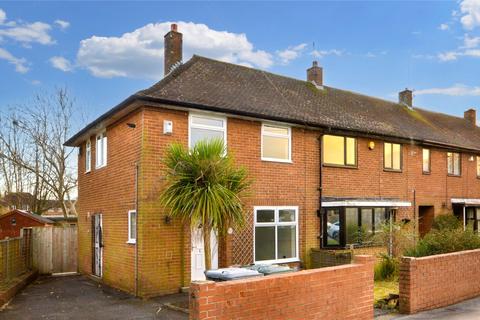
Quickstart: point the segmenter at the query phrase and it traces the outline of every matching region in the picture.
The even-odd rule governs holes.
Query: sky
[[[69,2],[0,2],[0,114],[12,106],[24,104],[36,93],[50,92],[59,87],[67,87],[84,117],[75,123],[80,127],[113,107],[134,92],[149,87],[163,77],[163,37],[172,22],[178,23],[180,32],[184,33],[184,61],[197,54],[225,61],[241,64],[300,79],[306,79],[306,70],[315,59],[324,69],[324,84],[390,100],[397,100],[398,92],[406,88],[414,89],[414,104],[422,108],[463,116],[463,111],[470,107],[480,108],[480,0],[463,0],[459,1],[436,1],[274,2]]]

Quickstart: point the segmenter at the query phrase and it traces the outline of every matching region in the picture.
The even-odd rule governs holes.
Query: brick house
[[[312,248],[340,248],[365,245],[366,236],[376,232],[380,223],[390,219],[411,221],[422,235],[428,231],[434,216],[454,212],[476,231],[480,217],[480,130],[476,125],[476,113],[472,108],[461,118],[414,107],[412,91],[403,90],[397,103],[330,87],[323,84],[323,70],[315,63],[307,71],[307,81],[290,78],[254,69],[197,56],[182,64],[182,36],[172,24],[172,30],[165,35],[165,78],[151,87],[134,94],[87,126],[67,141],[65,145],[79,147],[78,170],[79,194],[77,205],[79,236],[79,267],[81,272],[97,276],[108,284],[144,297],[177,292],[179,288],[203,277],[203,246],[197,230],[169,218],[157,201],[162,185],[161,160],[168,145],[179,141],[190,147],[200,139],[219,137],[225,140],[229,152],[234,154],[237,164],[246,167],[254,181],[247,203],[246,228],[231,231],[224,239],[213,239],[218,245],[213,246],[213,265],[223,266],[252,263],[296,263],[309,267],[309,253]]]

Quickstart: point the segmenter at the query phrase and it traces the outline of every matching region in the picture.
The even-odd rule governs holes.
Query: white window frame
[[[107,145],[108,143],[107,138],[106,131],[104,131],[96,135],[95,142],[95,157],[96,169],[98,169],[106,166],[107,164]],[[101,152],[99,152],[99,145],[101,145]],[[99,136],[100,138],[101,143],[99,143]],[[101,155],[101,159],[99,158]]]
[[[191,144],[191,129],[194,128],[210,130],[221,132],[223,132],[224,145],[227,146],[227,118],[223,116],[206,114],[202,113],[189,113],[188,139],[188,145],[189,149],[194,148]],[[193,118],[195,117],[207,119],[218,120],[222,121],[223,125],[223,127],[221,128],[213,126],[204,125],[196,124],[193,123]]]
[[[90,138],[86,141],[85,154],[85,173],[87,173],[91,171],[91,142]]]
[[[292,150],[291,127],[289,126],[275,124],[267,123],[262,123],[261,134],[261,160],[264,161],[279,162],[288,163],[292,163],[292,158],[291,156]],[[283,159],[267,157],[264,157],[263,145],[264,135],[272,137],[287,138],[288,138],[288,159]],[[283,134],[277,134],[266,132],[264,130],[265,126],[288,130],[288,134],[287,135]]]
[[[131,222],[131,216],[133,212],[135,215],[136,225],[138,222],[138,218],[136,210],[129,210],[128,213],[128,239],[127,243],[130,244],[136,244],[136,238],[131,238],[131,227],[132,229]],[[138,236],[137,233],[136,236]]]
[[[253,259],[255,264],[264,264],[278,263],[299,262],[299,206],[254,206],[254,217],[253,240]],[[256,260],[255,245],[255,230],[257,226],[260,227],[275,227],[275,255],[276,259],[272,260]],[[291,258],[283,259],[278,259],[277,254],[278,256],[278,226],[296,226],[296,242],[295,246],[296,250],[296,256]],[[263,222],[257,223],[257,210],[274,210],[275,222]],[[295,222],[279,222],[278,219],[280,210],[295,210]]]

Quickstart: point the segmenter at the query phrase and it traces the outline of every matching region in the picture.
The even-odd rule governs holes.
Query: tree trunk
[[[211,241],[210,243],[211,235],[211,227],[209,226],[204,226],[203,229],[204,248],[205,266],[205,270],[210,270],[212,266],[211,265],[211,260],[212,262],[211,255]]]

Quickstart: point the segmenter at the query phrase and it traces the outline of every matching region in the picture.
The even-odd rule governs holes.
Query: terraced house
[[[182,64],[182,35],[173,24],[172,30],[165,35],[165,77],[152,87],[134,94],[74,135],[65,145],[79,147],[78,171],[79,191],[78,203],[79,263],[81,272],[99,277],[108,284],[141,296],[150,296],[175,292],[192,280],[203,279],[203,246],[201,238],[193,236],[199,232],[169,218],[157,201],[163,184],[161,160],[168,145],[177,140],[191,147],[199,140],[218,137],[225,141],[228,152],[234,154],[237,164],[246,167],[254,181],[247,203],[247,226],[240,230],[233,230],[224,238],[214,239],[213,266],[254,263],[291,263],[306,267],[310,265],[309,253],[312,248],[341,248],[366,245],[357,231],[369,234],[377,232],[380,224],[390,218],[411,221],[422,235],[429,230],[433,217],[440,214],[453,213],[464,219],[465,224],[477,230],[480,217],[480,130],[477,126],[475,109],[468,109],[463,118],[425,110],[414,106],[412,90],[400,91],[398,103],[326,86],[323,82],[323,70],[315,62],[307,71],[306,79],[294,79],[246,67],[195,56]]]

